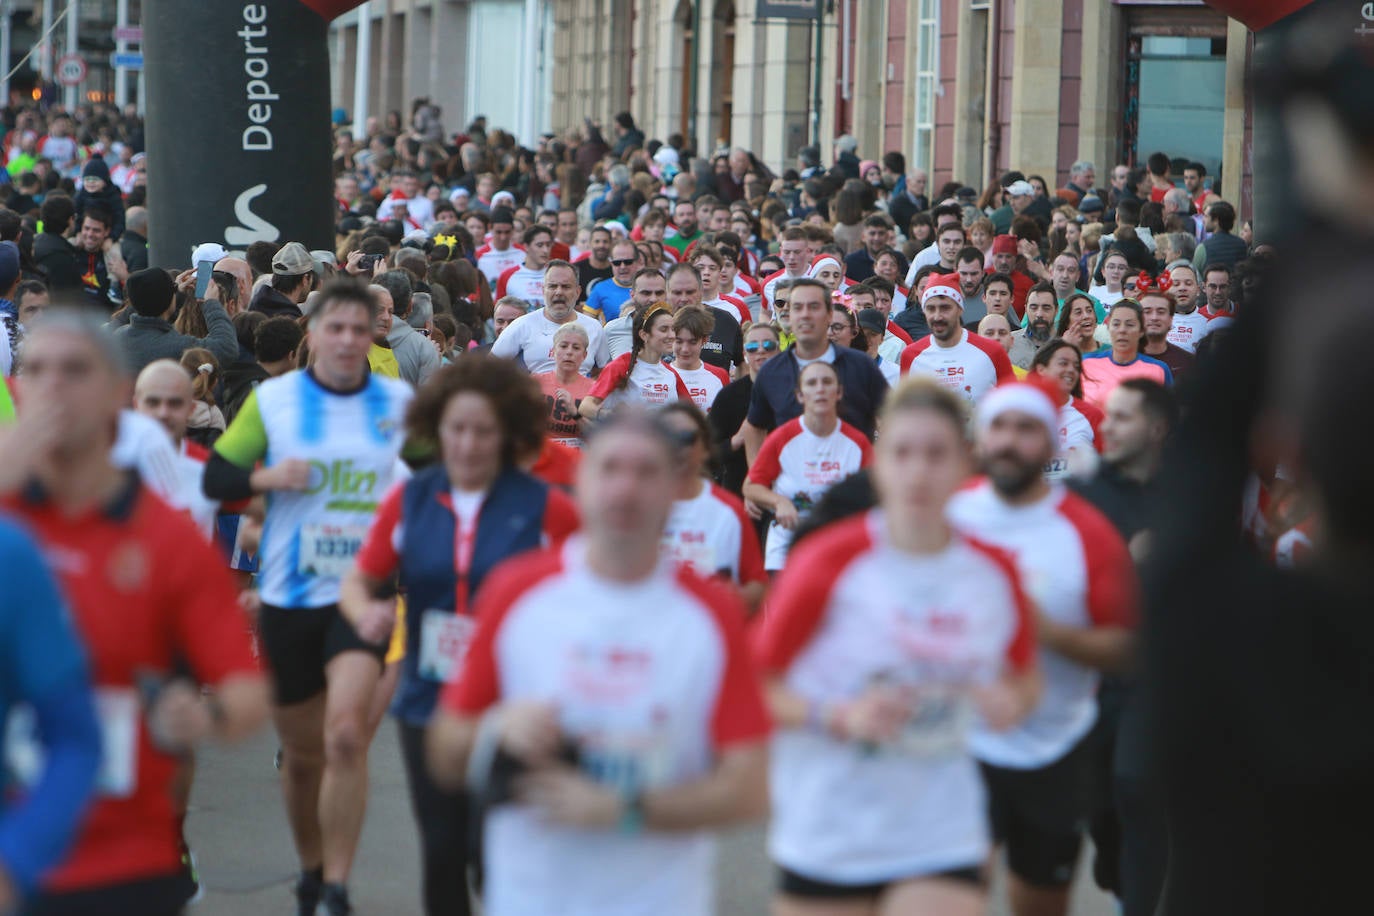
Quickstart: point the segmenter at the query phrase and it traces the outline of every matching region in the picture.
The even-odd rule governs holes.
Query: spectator
[[[158,359],[179,360],[184,352],[190,348],[203,347],[227,365],[238,358],[238,340],[233,326],[218,299],[219,291],[215,284],[210,284],[202,304],[209,333],[205,338],[194,338],[178,333],[171,324],[176,308],[176,285],[167,272],[158,268],[149,268],[129,276],[127,293],[134,313],[128,325],[120,328],[115,333],[127,355],[130,372],[137,373],[148,364]]]

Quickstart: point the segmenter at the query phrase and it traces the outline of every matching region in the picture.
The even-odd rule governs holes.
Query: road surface
[[[276,748],[275,737],[268,733],[234,749],[209,748],[201,755],[187,828],[207,896],[189,911],[192,916],[287,916],[296,912],[290,890],[297,868],[281,804],[276,772],[271,763]],[[405,916],[420,914],[418,848],[394,726],[385,722],[372,749],[370,804],[350,890],[358,916]],[[756,916],[766,914],[771,873],[763,846],[763,830],[754,828],[729,833],[719,848],[719,916]],[[1113,916],[1118,911],[1111,901],[1081,876],[1075,896],[1072,916]],[[995,890],[991,913],[998,916],[1008,913],[1000,887]]]

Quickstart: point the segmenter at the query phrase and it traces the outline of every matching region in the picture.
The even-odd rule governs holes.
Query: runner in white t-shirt
[[[658,303],[635,315],[632,328],[634,342],[632,351],[611,361],[598,377],[590,392],[579,404],[580,415],[594,421],[626,404],[636,403],[651,407],[661,407],[675,400],[691,400],[691,394],[682,379],[663,359],[673,350],[673,318],[666,305]]]
[[[1046,479],[1057,480],[1072,476],[1085,476],[1096,467],[1096,454],[1101,451],[1101,439],[1098,430],[1104,418],[1102,411],[1081,398],[1082,357],[1076,347],[1060,338],[1049,342],[1037,352],[1032,361],[1032,371],[1051,388],[1056,389],[1060,401],[1057,429],[1058,451],[1044,469]]]
[[[507,296],[513,296],[525,301],[531,309],[539,309],[545,305],[543,294],[544,270],[550,258],[554,234],[546,227],[537,224],[526,231],[524,237],[524,259],[520,265],[509,267],[498,278],[493,296],[498,300]]]
[[[610,361],[602,324],[576,309],[579,292],[575,268],[566,262],[550,261],[544,269],[544,307],[512,321],[492,345],[491,355],[507,358],[519,357],[530,372],[535,374],[551,371],[554,367],[552,352],[553,336],[562,325],[576,321],[588,332],[589,351],[583,366],[583,374],[591,375],[594,368],[606,366]]]
[[[1166,335],[1166,341],[1194,354],[1198,344],[1210,331],[1208,318],[1198,310],[1200,290],[1196,270],[1189,265],[1179,265],[1170,269],[1168,290],[1174,294],[1177,307],[1173,317],[1171,330]]]
[[[964,403],[926,379],[908,380],[888,395],[871,473],[882,508],[819,530],[798,545],[770,601],[755,644],[778,729],[772,747],[770,853],[782,872],[776,912],[971,914],[984,912],[987,882],[983,870],[990,846],[982,781],[965,742],[974,716],[1006,729],[1030,712],[1038,695],[1032,612],[1009,556],[951,530],[944,509],[969,472]]]
[[[934,377],[941,386],[956,393],[970,403],[975,403],[997,385],[1015,381],[1015,375],[1006,351],[995,342],[969,332],[962,325],[963,296],[957,274],[932,276],[921,296],[923,310],[931,333],[907,347],[901,355],[902,374],[920,373]]]
[[[1091,732],[1096,721],[1099,671],[1124,669],[1132,657],[1138,590],[1137,574],[1126,546],[1112,524],[1084,499],[1045,479],[1042,469],[1057,451],[1058,394],[1039,384],[1018,383],[998,388],[980,403],[977,415],[977,445],[988,478],[961,492],[950,501],[948,516],[958,529],[1011,553],[1038,613],[1039,664],[1044,678],[1043,694],[1032,713],[1008,731],[976,727],[969,744],[983,768],[994,837],[1006,846],[1012,898],[1025,901],[1026,912],[1066,912],[1091,797],[1083,788],[1092,780]]]
[[[838,405],[843,393],[834,365],[818,360],[803,367],[798,377],[798,395],[804,414],[770,431],[751,467],[742,492],[745,498],[772,512],[765,551],[765,566],[771,573],[783,569],[794,531],[829,487],[866,466],[871,458],[871,446],[864,434],[838,418]]]
[[[749,309],[744,302],[732,295],[721,295],[721,277],[725,261],[723,255],[713,246],[699,242],[692,248],[690,263],[696,267],[701,277],[702,293],[702,303],[707,306],[717,308],[731,315],[741,326],[752,319]]]
[[[195,404],[191,379],[179,363],[168,359],[155,361],[144,367],[137,377],[134,390],[134,408],[140,415],[156,422],[177,451],[177,472],[180,480],[179,495],[185,501],[183,506],[209,541],[213,538],[220,501],[207,498],[203,492],[204,467],[209,456],[207,449],[184,438]]]
[[[688,306],[679,310],[673,319],[674,343],[672,368],[686,385],[694,404],[704,411],[709,411],[717,395],[730,381],[729,374],[719,367],[703,363],[700,350],[714,328],[714,317],[708,308]]]
[[[368,371],[367,354],[372,341],[378,306],[376,298],[350,280],[326,285],[310,318],[311,367],[267,380],[252,391],[226,432],[216,442],[205,472],[205,495],[224,501],[268,494],[261,549],[259,636],[273,680],[275,719],[282,746],[285,805],[302,871],[296,889],[301,912],[313,912],[319,903],[330,913],[349,912],[347,884],[361,830],[367,790],[367,751],[371,738],[371,705],[382,671],[385,648],[364,641],[338,609],[340,583],[354,562],[381,499],[390,486],[404,439],[404,416],[414,394],[409,385]]]
[[[486,276],[493,288],[501,276],[508,268],[522,264],[526,255],[521,247],[513,243],[513,214],[508,208],[498,207],[491,211],[490,240],[475,251],[477,269]]]
[[[681,464],[673,434],[640,411],[623,411],[591,437],[579,468],[576,493],[584,531],[560,549],[530,553],[492,572],[477,599],[477,625],[459,680],[446,688],[430,727],[430,764],[436,783],[456,789],[468,771],[486,775],[499,747],[519,768],[511,801],[487,809],[484,834],[485,912],[490,916],[707,916],[714,908],[712,828],[759,818],[766,809],[768,719],[743,634],[743,607],[730,590],[664,558],[659,546],[680,480]]]
[[[756,608],[761,600],[768,580],[754,523],[747,515],[740,499],[708,479],[708,466],[713,440],[711,428],[704,413],[686,400],[667,404],[662,413],[663,422],[683,437],[684,480],[666,528],[663,543],[664,551],[704,576],[719,576],[737,585],[750,608]]]

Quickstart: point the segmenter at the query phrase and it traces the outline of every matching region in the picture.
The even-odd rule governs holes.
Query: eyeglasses
[[[851,327],[846,323],[837,323],[829,324],[829,331],[832,333],[839,333]]]
[[[775,298],[774,303],[775,309],[782,309],[784,310],[788,307],[789,299]]]
[[[680,447],[688,447],[695,444],[699,438],[698,431],[689,429],[677,429],[671,431],[670,435],[676,445]]]
[[[630,259],[613,259],[609,262],[614,266],[630,266],[634,264],[636,259],[632,258]]]
[[[754,341],[745,343],[743,348],[746,353],[754,353],[760,350],[764,352],[772,352],[778,349],[778,342],[771,340],[764,341]]]

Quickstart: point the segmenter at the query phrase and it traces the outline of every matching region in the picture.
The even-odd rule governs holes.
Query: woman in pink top
[[[1129,378],[1147,378],[1167,387],[1173,384],[1172,372],[1166,364],[1139,352],[1144,339],[1143,313],[1139,304],[1134,299],[1122,299],[1113,305],[1108,315],[1107,325],[1111,343],[1111,350],[1083,356],[1082,383],[1085,400],[1095,406],[1104,410],[1107,397],[1121,382]]]

